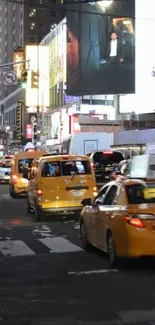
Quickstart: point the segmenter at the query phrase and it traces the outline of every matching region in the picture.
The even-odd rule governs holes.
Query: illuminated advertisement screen
[[[29,46],[26,46],[25,51],[26,60],[30,60],[29,64],[27,68],[28,74],[26,89],[25,96],[25,103],[27,107],[43,107],[45,112],[46,107],[49,107],[49,50],[48,46],[27,45]],[[39,85],[38,89],[36,88],[32,88],[32,71],[37,72],[35,71],[39,71]]]
[[[61,23],[57,25],[57,26],[52,32],[52,39],[49,45],[49,69],[50,69],[49,73],[50,79],[50,88],[62,82],[66,83],[66,19],[63,19]]]
[[[87,3],[77,3],[69,6],[76,11],[67,11],[67,95],[73,95],[102,94],[127,94],[135,92],[135,0],[126,1],[118,0],[109,1],[102,1]]]

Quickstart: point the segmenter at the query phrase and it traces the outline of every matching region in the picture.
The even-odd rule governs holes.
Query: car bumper
[[[79,216],[82,209],[82,207],[72,207],[58,208],[60,207],[56,208],[44,208],[41,206],[38,207],[41,213],[49,215],[76,215],[78,214]]]
[[[155,257],[155,232],[148,231],[146,228],[139,230],[138,228],[136,229],[129,229],[129,227],[133,227],[132,226],[128,226],[127,225],[128,229],[127,234],[128,242],[124,243],[124,248],[121,253],[120,255],[118,251],[118,253],[117,255],[121,257],[132,258],[151,257]]]
[[[9,183],[10,179],[11,178],[0,177],[0,182],[3,183]]]

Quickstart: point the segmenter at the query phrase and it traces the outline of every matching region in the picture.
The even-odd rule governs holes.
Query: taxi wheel
[[[112,234],[109,234],[108,237],[107,242],[108,256],[111,267],[114,267],[118,265],[118,258],[116,254],[115,247],[112,236]]]
[[[91,244],[87,241],[86,230],[85,232],[85,227],[83,219],[81,219],[80,222],[80,235],[82,247],[84,250],[89,251],[91,247]]]
[[[14,192],[14,189],[12,185],[10,187],[10,196],[15,199],[16,198],[19,196]]]

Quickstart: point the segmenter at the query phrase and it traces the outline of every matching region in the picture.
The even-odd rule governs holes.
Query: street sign
[[[10,86],[18,84],[17,83],[17,79],[16,72],[14,71],[7,71],[3,72],[3,77],[4,85]]]

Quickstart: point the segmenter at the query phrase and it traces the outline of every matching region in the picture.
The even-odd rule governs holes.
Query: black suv
[[[96,180],[97,183],[101,183],[105,181],[110,179],[110,175],[113,171],[117,170],[119,164],[123,159],[124,161],[124,157],[122,153],[118,151],[108,150],[104,150],[102,151],[98,151],[90,153],[88,155],[90,158],[95,172]]]

